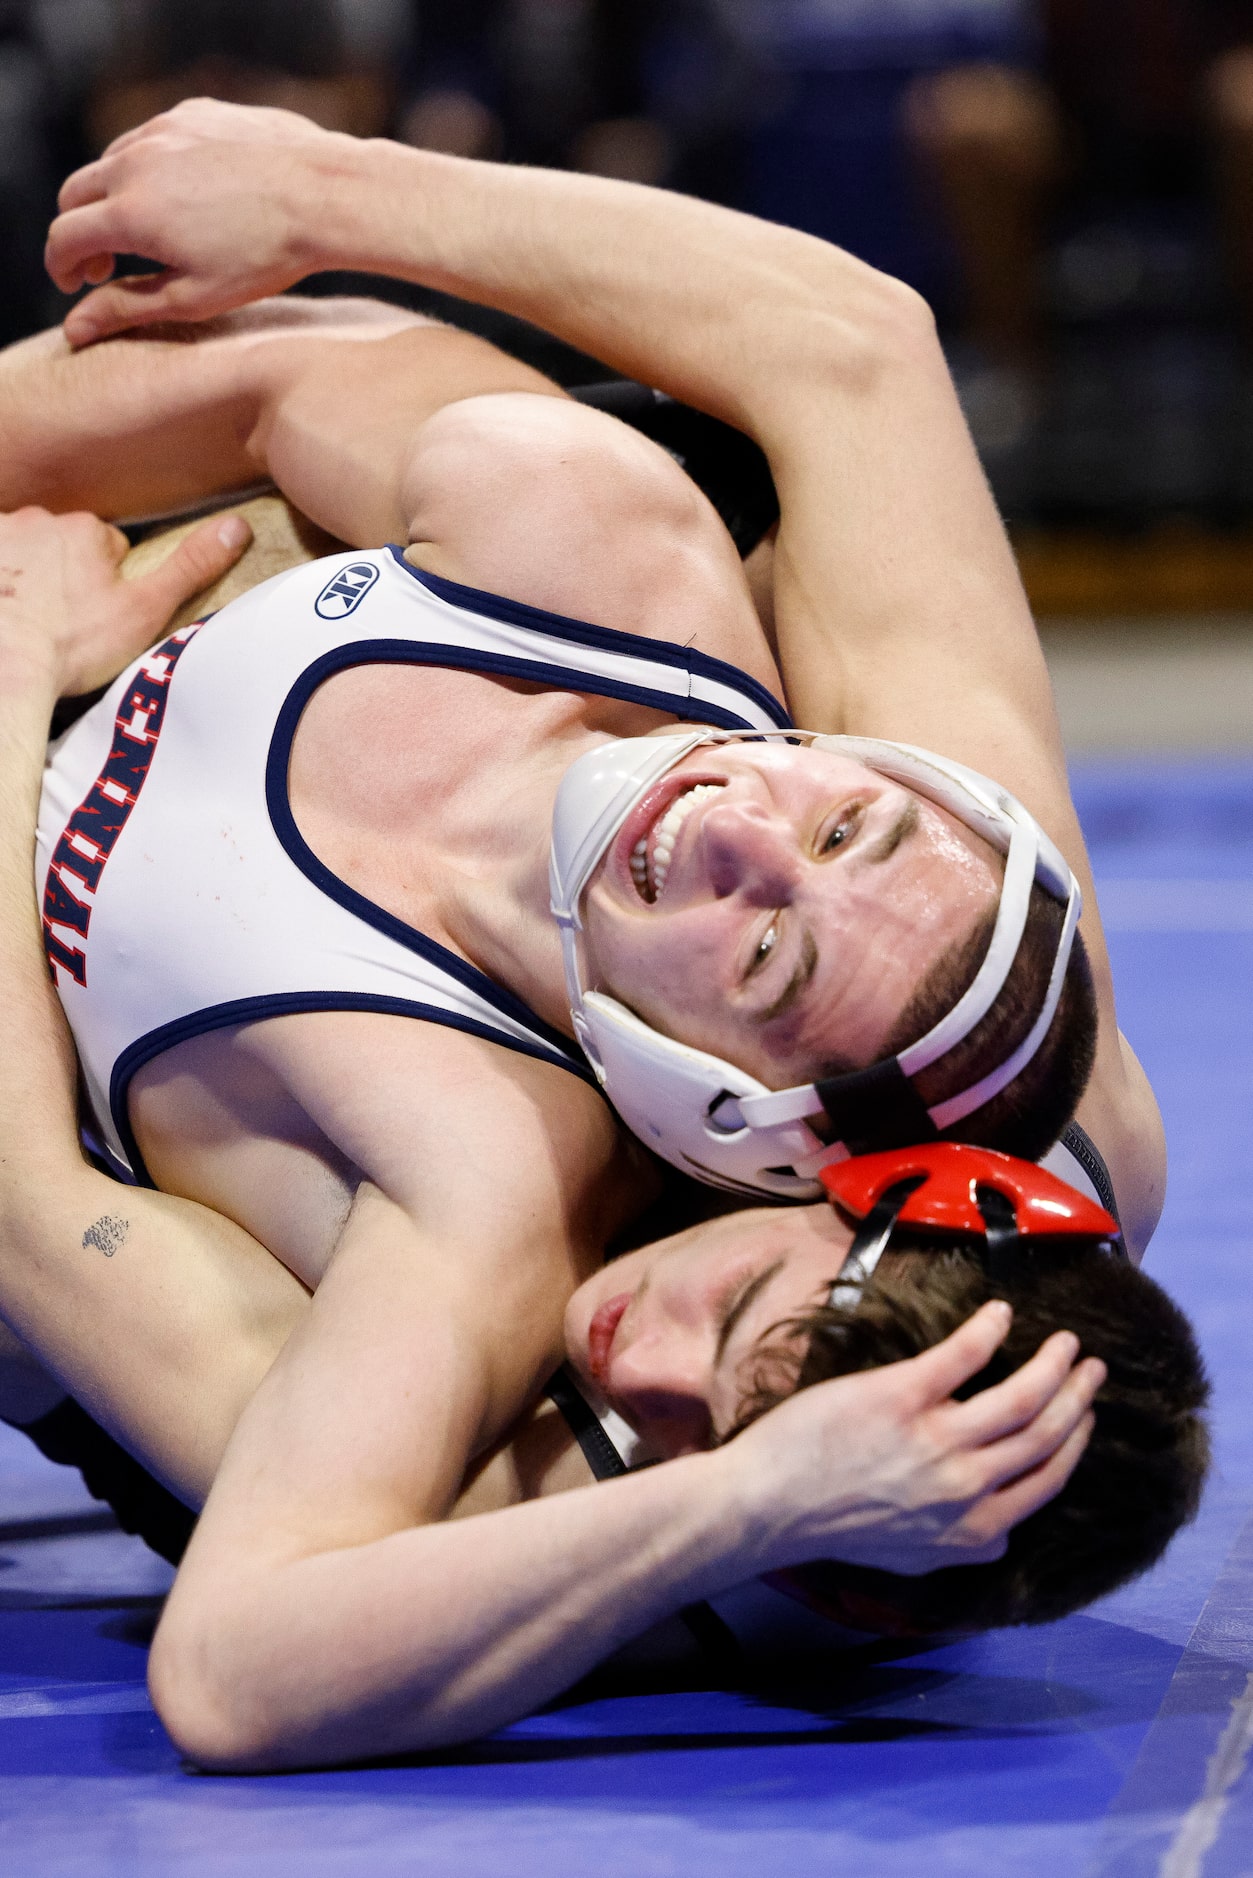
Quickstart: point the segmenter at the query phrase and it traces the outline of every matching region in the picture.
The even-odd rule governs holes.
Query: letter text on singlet
[[[71,817],[52,854],[45,883],[42,908],[44,944],[54,983],[59,968],[84,987],[87,981],[86,941],[91,920],[92,902],[105,865],[137,799],[148,772],[164,718],[169,679],[187,644],[199,629],[199,621],[174,633],[141,661],[115,715],[113,738],[109,756],[90,792]]]

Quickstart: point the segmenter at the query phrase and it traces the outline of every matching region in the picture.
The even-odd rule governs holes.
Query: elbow
[[[164,1615],[154,1640],[148,1665],[148,1690],[159,1718],[179,1753],[195,1766],[208,1772],[245,1773],[272,1771],[290,1763],[283,1732],[256,1669],[249,1666],[249,1651],[231,1648],[215,1627],[179,1610],[176,1595],[173,1619]]]
[[[947,373],[934,316],[928,302],[907,284],[842,254],[812,283],[818,290],[810,295],[802,313],[801,330],[788,333],[784,347],[793,380],[833,383],[845,393],[876,388],[886,376],[922,369]]]

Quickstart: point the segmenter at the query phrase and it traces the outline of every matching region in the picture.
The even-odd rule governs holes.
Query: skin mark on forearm
[[[110,1259],[125,1241],[129,1228],[129,1221],[116,1216],[102,1216],[87,1229],[82,1238],[82,1245],[85,1249],[91,1247],[101,1252]]]

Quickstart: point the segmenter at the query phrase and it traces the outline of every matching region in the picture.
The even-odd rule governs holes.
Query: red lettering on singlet
[[[116,711],[110,753],[90,791],[71,816],[51,856],[43,892],[42,919],[45,950],[54,984],[61,970],[82,987],[87,983],[86,943],[91,922],[92,902],[107,861],[143,787],[162,728],[172,671],[202,622],[197,622],[176,632],[143,658]]]

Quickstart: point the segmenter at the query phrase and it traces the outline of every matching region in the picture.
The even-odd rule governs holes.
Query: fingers
[[[62,214],[102,200],[108,194],[105,163],[102,159],[83,166],[66,178],[59,191],[57,199],[58,209]]]
[[[1047,1504],[1064,1488],[1089,1441],[1096,1420],[1090,1408],[1084,1410],[1059,1444],[1034,1466],[982,1495],[969,1506],[947,1540],[947,1546],[957,1548],[962,1564],[990,1563],[1004,1555],[1012,1529]],[[921,1569],[932,1569],[935,1561],[923,1562]]]
[[[45,268],[61,292],[75,292],[106,263],[112,269],[114,252],[121,251],[124,245],[115,225],[114,205],[108,199],[73,208],[57,217],[50,227],[44,253]]]
[[[1009,1531],[1053,1499],[1065,1486],[1087,1446],[1096,1419],[1089,1409],[1081,1416],[1064,1441],[1039,1465],[984,1496],[966,1517],[966,1527],[971,1536],[980,1535],[984,1542],[1000,1548],[991,1555],[999,1556]]]
[[[1074,1370],[1054,1396],[1028,1425],[1016,1433],[981,1449],[980,1491],[998,1487],[1021,1476],[1041,1464],[1065,1442],[1088,1413],[1098,1389],[1105,1378],[1105,1366],[1090,1358]]]
[[[910,1388],[919,1408],[937,1404],[952,1396],[954,1391],[984,1368],[1006,1336],[1012,1320],[1011,1307],[1000,1299],[986,1304],[947,1338],[898,1367],[908,1374]]]
[[[190,533],[159,567],[136,582],[151,606],[152,616],[163,621],[169,618],[183,602],[209,586],[235,564],[252,538],[252,530],[240,515],[211,518]]]
[[[191,282],[171,269],[154,273],[129,276],[97,288],[68,312],[63,328],[71,347],[80,348],[138,325],[168,320],[178,321],[196,317],[199,295]]]
[[[973,1445],[982,1445],[1001,1438],[1028,1424],[1045,1407],[1070,1375],[1079,1351],[1079,1340],[1070,1332],[1061,1330],[1048,1338],[1033,1357],[1001,1382],[954,1406],[953,1421],[962,1439]]]

